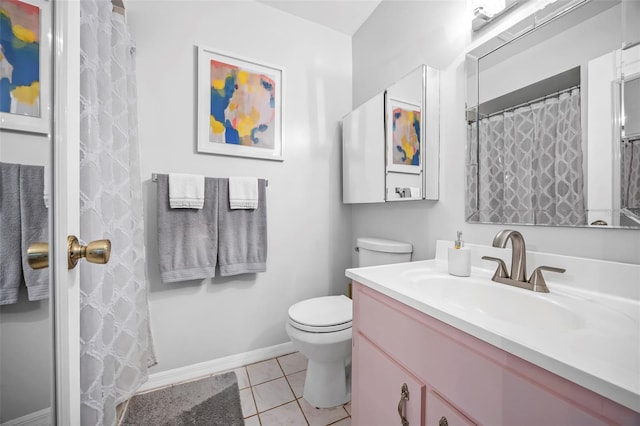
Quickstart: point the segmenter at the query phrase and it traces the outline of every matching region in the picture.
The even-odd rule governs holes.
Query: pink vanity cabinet
[[[407,419],[403,426],[506,425],[640,425],[640,414],[621,405],[431,317],[361,284],[354,282],[353,303],[352,422],[358,426],[402,426],[401,413]],[[406,383],[408,399],[403,399],[403,387]]]

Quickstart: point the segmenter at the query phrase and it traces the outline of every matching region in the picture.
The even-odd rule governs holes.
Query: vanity
[[[436,259],[431,260],[347,270],[346,275],[353,280],[353,315],[352,416],[355,425],[569,425],[640,424],[640,266],[532,252],[526,253],[530,269],[543,265],[565,268],[567,273],[545,276],[550,293],[538,293],[491,281],[496,264],[480,259],[485,255],[509,260],[510,250],[478,245],[467,245],[472,251],[471,277],[455,277],[447,274],[447,249],[453,242],[437,241]]]

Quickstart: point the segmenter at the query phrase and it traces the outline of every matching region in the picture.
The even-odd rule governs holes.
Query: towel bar
[[[152,178],[150,179],[154,182],[157,182],[158,180],[158,173],[152,173]],[[265,186],[268,186],[269,181],[267,180],[269,179],[265,179]]]

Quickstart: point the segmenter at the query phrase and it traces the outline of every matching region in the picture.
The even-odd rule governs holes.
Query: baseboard
[[[285,343],[213,360],[161,372],[156,373],[149,375],[148,381],[141,386],[136,393],[141,393],[179,383],[241,367],[245,365],[254,363],[297,351],[291,342]]]
[[[52,426],[51,412],[51,408],[46,408],[33,413],[31,413],[26,415],[0,424],[0,426]]]

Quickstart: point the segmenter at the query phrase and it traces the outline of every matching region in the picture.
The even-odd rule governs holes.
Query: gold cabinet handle
[[[44,268],[48,267],[49,263],[49,258],[48,243],[44,242],[36,242],[29,245],[27,252],[27,260],[30,267],[35,270]]]
[[[401,397],[398,406],[398,413],[400,417],[402,426],[409,426],[409,422],[406,417],[406,405],[409,398],[409,390],[407,384],[403,383],[401,390]]]
[[[439,426],[448,426],[448,422],[446,417],[444,416],[443,415],[439,421]]]
[[[68,269],[73,269],[77,264],[80,259],[84,257],[89,263],[105,264],[109,261],[111,249],[111,243],[108,239],[94,241],[85,246],[81,245],[76,236],[70,235],[72,236],[68,236]]]

